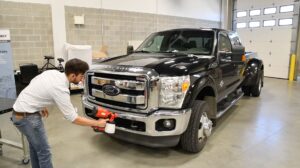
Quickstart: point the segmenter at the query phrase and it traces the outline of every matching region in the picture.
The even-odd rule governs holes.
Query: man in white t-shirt
[[[43,123],[41,119],[43,117],[48,117],[48,111],[46,107],[55,103],[64,115],[65,118],[75,124],[85,126],[92,126],[105,127],[106,123],[106,120],[94,120],[79,116],[78,116],[76,108],[74,108],[70,100],[69,82],[71,82],[76,84],[84,80],[84,74],[89,68],[87,63],[78,59],[72,59],[67,61],[65,67],[65,73],[62,73],[56,70],[48,70],[35,77],[25,89],[19,95],[13,107],[14,111],[12,115],[12,120],[14,124],[26,137],[29,143],[30,151],[31,164],[33,168],[52,168],[51,153]]]

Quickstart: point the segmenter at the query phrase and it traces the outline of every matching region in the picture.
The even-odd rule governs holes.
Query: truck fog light
[[[157,131],[169,131],[174,130],[176,126],[176,122],[175,119],[161,119],[157,121],[155,125]]]
[[[174,127],[174,121],[172,120],[166,119],[168,120],[164,120],[163,123],[164,127],[166,128],[170,128]]]

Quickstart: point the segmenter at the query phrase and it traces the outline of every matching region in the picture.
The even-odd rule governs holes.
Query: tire
[[[251,94],[251,87],[249,86],[244,86],[242,87],[242,91],[243,91],[245,96],[250,96]]]
[[[203,128],[201,123],[199,123],[204,112],[206,116],[206,111],[210,110],[209,109],[208,104],[204,101],[200,101],[196,100],[192,108],[192,111],[189,123],[187,129],[181,136],[180,144],[181,144],[182,149],[188,152],[195,153],[197,153],[201,151],[205,145],[207,140],[207,136],[203,136],[205,137],[201,139],[202,140],[198,139],[198,132],[201,127]]]
[[[252,96],[255,97],[259,97],[261,92],[261,90],[263,86],[263,73],[260,73],[259,79],[257,83],[255,84],[257,85],[252,86],[251,91]]]

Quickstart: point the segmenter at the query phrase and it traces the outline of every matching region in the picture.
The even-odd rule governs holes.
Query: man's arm
[[[64,88],[66,87],[64,86],[55,85],[55,86],[51,93],[53,99],[62,113],[64,114],[65,118],[75,124],[85,126],[92,126],[105,127],[106,123],[106,120],[100,119],[102,120],[96,120],[90,119],[83,117],[79,116],[76,111],[77,111],[73,106],[70,99],[70,94],[68,88]]]
[[[92,126],[105,127],[106,123],[107,120],[104,119],[94,120],[79,116],[78,115],[72,123],[83,126]]]

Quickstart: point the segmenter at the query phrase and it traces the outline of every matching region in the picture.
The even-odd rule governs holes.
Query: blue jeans
[[[50,149],[45,131],[43,122],[42,121],[40,113],[37,113],[30,115],[25,116],[21,119],[16,119],[14,112],[11,119],[13,123],[19,130],[19,131],[25,135],[29,143],[30,153],[31,162],[32,168],[53,168],[51,157]]]

